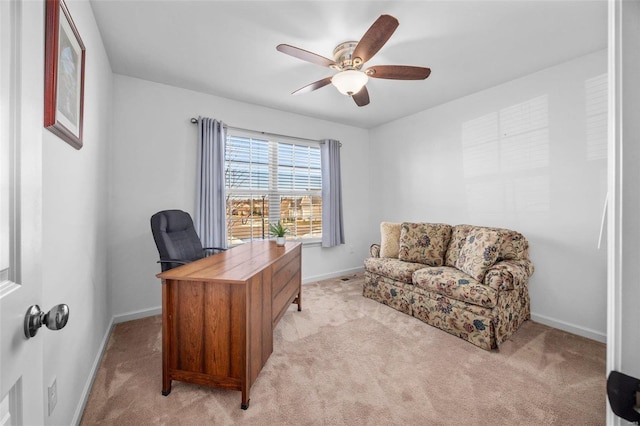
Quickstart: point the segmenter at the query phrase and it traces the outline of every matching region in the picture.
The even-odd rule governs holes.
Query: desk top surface
[[[259,272],[289,253],[301,249],[301,242],[286,242],[284,247],[277,246],[275,241],[256,241],[240,245],[223,252],[203,258],[188,264],[180,266],[158,274],[157,278],[190,281],[234,282],[243,283]]]

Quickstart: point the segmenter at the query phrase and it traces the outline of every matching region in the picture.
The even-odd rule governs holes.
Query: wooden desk
[[[277,247],[274,241],[259,241],[245,244],[215,255],[157,274],[162,280],[162,322],[163,396],[170,394],[172,380],[237,390],[242,392],[241,409],[248,409],[250,388],[273,350],[273,330],[292,302],[301,310],[301,243],[287,242],[284,247]]]

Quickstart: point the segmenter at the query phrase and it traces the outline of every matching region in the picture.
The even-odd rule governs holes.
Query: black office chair
[[[153,235],[160,257],[159,262],[163,272],[172,268],[189,263],[202,258],[209,254],[219,251],[223,251],[226,249],[213,247],[209,248],[203,248],[202,244],[195,230],[193,222],[190,215],[186,212],[179,210],[165,210],[154,214],[151,218],[151,227]]]

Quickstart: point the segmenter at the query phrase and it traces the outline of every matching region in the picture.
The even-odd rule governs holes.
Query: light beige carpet
[[[240,392],[174,382],[171,395],[161,396],[161,318],[157,316],[120,324],[115,327],[95,380],[81,424],[141,425],[145,424],[224,425],[461,425],[605,425],[605,345],[529,321],[497,351],[489,352],[360,295],[363,275],[357,274],[345,281],[333,279],[303,286],[303,311],[298,313],[293,305],[276,328],[274,335],[274,351],[251,390],[250,408],[245,411],[240,409]]]

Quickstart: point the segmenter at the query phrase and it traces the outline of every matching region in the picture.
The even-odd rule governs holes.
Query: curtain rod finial
[[[191,118],[190,121],[191,123],[196,124],[198,123],[198,119],[194,118]]]

